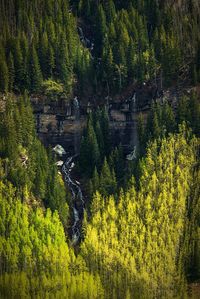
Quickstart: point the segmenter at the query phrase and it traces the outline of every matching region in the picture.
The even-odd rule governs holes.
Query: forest
[[[193,285],[200,287],[200,111],[200,4],[198,0],[70,0],[0,0],[0,298],[33,298],[104,299],[199,298],[200,292],[195,296],[191,291]],[[87,113],[78,154],[74,155],[76,163],[68,169],[57,166],[57,159],[51,145],[47,146],[38,138],[34,110],[30,98],[38,98],[41,104],[44,97],[53,99],[64,98],[69,103],[77,96],[83,104],[94,98],[93,109]],[[147,85],[156,88],[156,95],[147,111],[141,108],[143,103],[137,103],[137,128],[138,142],[133,158],[129,159],[122,144],[112,139],[110,115],[106,98],[118,99],[129,90],[134,91]],[[75,195],[71,186],[82,190],[85,204],[75,203],[81,219],[74,222],[73,216]],[[168,90],[177,91],[175,103],[161,96]],[[77,221],[79,237],[73,242],[73,229]]]

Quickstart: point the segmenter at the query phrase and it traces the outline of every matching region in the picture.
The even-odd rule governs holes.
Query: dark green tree
[[[8,60],[8,64],[9,80],[9,91],[12,91],[14,86],[15,79],[15,75],[14,60],[12,53],[11,51],[9,54]]]
[[[100,177],[100,185],[99,189],[102,195],[107,196],[115,193],[116,191],[116,178],[114,170],[110,170],[109,163],[108,165],[107,160],[105,157],[101,172]]]
[[[104,10],[102,5],[99,5],[98,7],[96,19],[95,34],[96,44],[95,42],[95,47],[97,54],[97,55],[101,55],[103,50],[103,48],[105,41],[106,36],[105,36],[107,31],[106,18]]]
[[[112,22],[115,18],[116,14],[116,10],[115,5],[113,1],[114,0],[107,0],[104,6],[105,8],[106,17],[108,22]]]
[[[14,56],[15,74],[15,89],[17,89],[19,91],[23,91],[24,89],[25,71],[24,69],[25,65],[23,62],[23,59],[22,52],[20,44],[19,39],[16,39],[14,43],[14,51],[13,56]]]
[[[32,45],[30,50],[29,63],[30,82],[30,90],[33,92],[38,92],[40,89],[42,82],[42,75],[39,62],[37,53],[35,48],[34,45]]]
[[[0,88],[1,92],[7,92],[9,85],[9,72],[6,62],[3,57],[0,57]]]

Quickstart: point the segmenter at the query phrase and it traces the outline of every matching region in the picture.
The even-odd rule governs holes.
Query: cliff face
[[[163,103],[167,100],[173,108],[176,109],[178,98],[185,94],[191,93],[191,88],[182,88],[178,90],[177,87],[162,91],[159,91],[152,86],[147,84],[141,86],[130,90],[125,90],[125,92],[114,99],[110,98],[106,98],[110,127],[110,136],[113,146],[119,145],[121,143],[127,153],[133,150],[134,146],[138,146],[137,125],[138,115],[142,113],[145,119],[153,101]],[[78,153],[83,131],[86,124],[88,112],[89,113],[99,107],[91,102],[84,104],[76,97],[73,100],[62,103],[43,103],[43,105],[39,104],[41,100],[37,102],[37,98],[32,98],[32,102],[36,121],[37,132],[39,137],[46,146],[60,144],[70,153]]]
[[[47,147],[49,145],[61,144],[67,151],[71,153],[75,153],[79,152],[80,144],[83,131],[86,124],[87,114],[91,111],[96,109],[96,107],[92,107],[88,105],[87,107],[80,106],[80,113],[77,118],[76,113],[73,108],[73,103],[69,106],[63,108],[62,114],[55,111],[54,112],[48,107],[44,106],[44,110],[39,112],[35,112],[36,123],[37,131],[39,137]],[[137,136],[136,132],[137,126],[137,119],[138,111],[131,103],[131,98],[129,100],[123,103],[110,103],[107,107],[109,115],[111,136],[112,141],[113,145],[117,145],[120,143],[124,146],[127,151],[131,150],[137,143]]]

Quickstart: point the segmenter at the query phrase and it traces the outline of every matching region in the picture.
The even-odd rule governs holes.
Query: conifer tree
[[[86,17],[87,18],[85,19],[90,18],[91,14],[90,3],[92,1],[88,0],[82,0],[81,2],[80,0],[79,7],[79,11],[81,11],[82,15]]]
[[[101,158],[103,158],[104,154],[105,147],[104,146],[104,140],[102,131],[99,120],[97,120],[95,126],[95,130],[97,141],[99,148],[99,150]]]
[[[8,59],[8,64],[9,80],[9,91],[12,91],[14,86],[15,79],[15,75],[14,60],[12,53],[10,51]]]
[[[113,86],[114,67],[114,65],[112,49],[109,47],[108,49],[104,48],[103,51],[103,66],[105,74],[104,74],[107,84],[107,90],[109,96],[110,91]]]
[[[98,191],[99,187],[99,182],[100,184],[99,179],[99,175],[96,167],[95,167],[93,175],[92,184],[93,182],[93,192],[94,192]]]
[[[134,43],[132,39],[130,39],[128,51],[127,65],[128,69],[129,80],[133,80],[135,78],[136,70],[136,55]]]
[[[102,195],[107,196],[111,194],[115,193],[116,189],[116,179],[115,175],[114,170],[111,171],[107,162],[107,160],[105,157],[101,172],[100,177],[100,191]]]
[[[109,120],[108,113],[106,109],[107,108],[103,108],[101,112],[100,124],[103,137],[104,145],[104,153],[105,155],[109,154],[110,150],[110,146],[109,129]]]
[[[32,92],[38,92],[40,89],[42,82],[42,75],[40,67],[38,58],[37,53],[35,49],[34,45],[32,45],[30,51],[29,62],[30,80],[30,88]]]
[[[99,5],[98,7],[96,19],[96,29],[95,33],[96,43],[96,50],[98,55],[100,54],[101,56],[103,48],[105,40],[105,35],[107,31],[106,20],[106,18],[104,10],[102,5]]]
[[[1,92],[7,92],[9,85],[9,73],[8,68],[6,62],[3,58],[4,57],[0,57],[0,88]]]
[[[49,66],[48,65],[48,52],[49,46],[47,32],[44,32],[42,36],[41,35],[40,46],[41,44],[39,51],[39,60],[41,68],[42,73],[45,79],[49,78],[48,77],[48,72],[47,70]]]
[[[82,171],[90,177],[91,176],[93,172],[95,167],[99,167],[100,158],[100,154],[99,147],[95,131],[94,129],[92,115],[90,115],[88,121],[85,135],[82,140],[81,144],[80,153],[80,166]]]
[[[115,4],[114,4],[113,0],[108,0],[107,2],[106,0],[105,7],[105,11],[108,22],[112,22],[115,18],[116,12]]]
[[[46,73],[47,71],[47,76],[48,78],[53,76],[53,74],[55,66],[55,57],[53,48],[50,44],[47,51],[47,62],[46,69],[47,67]]]
[[[16,39],[14,45],[14,54],[13,52],[14,57],[15,73],[15,88],[16,88],[20,91],[22,91],[24,88],[24,67],[22,53],[20,44],[19,39]]]
[[[90,159],[88,156],[88,160],[91,166],[90,167],[90,172],[89,170],[90,175],[92,170],[93,172],[94,167],[99,165],[99,160],[100,156],[99,147],[97,141],[96,135],[93,126],[91,118],[90,120],[89,118],[88,125],[87,131],[88,129],[87,136],[87,144],[89,149],[88,151],[90,154]]]
[[[66,84],[69,83],[70,75],[70,66],[69,57],[68,46],[65,38],[62,34],[59,47],[59,52],[57,56],[57,76],[60,76],[61,80]]]

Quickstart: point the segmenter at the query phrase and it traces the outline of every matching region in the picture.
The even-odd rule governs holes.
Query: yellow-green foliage
[[[10,184],[6,184],[0,181],[0,278],[0,298],[30,298],[31,294],[35,298],[75,298],[82,298],[87,299],[102,298],[103,292],[100,279],[97,273],[93,275],[89,273],[84,262],[81,257],[76,258],[66,242],[64,231],[57,212],[53,213],[48,209],[45,213],[40,207],[34,210],[20,200],[16,195],[16,189]]]
[[[56,82],[50,79],[49,79],[45,81],[44,81],[42,85],[44,89],[45,94],[51,96],[55,96],[60,94],[63,93],[64,89],[63,88],[63,84],[59,83]]]
[[[133,179],[130,188],[127,192],[121,194],[116,203],[112,196],[105,199],[98,193],[94,196],[91,209],[92,215],[91,221],[87,226],[87,232],[81,248],[81,252],[91,270],[99,272],[109,298],[126,298],[128,289],[132,298],[171,298],[176,294],[183,291],[182,287],[184,283],[183,262],[186,230],[188,221],[187,214],[187,209],[190,204],[190,195],[193,178],[193,171],[197,161],[196,155],[198,142],[196,138],[190,136],[182,127],[180,133],[163,139],[160,147],[156,141],[150,144],[143,164],[139,190],[136,190]]]

